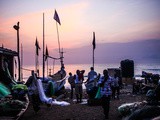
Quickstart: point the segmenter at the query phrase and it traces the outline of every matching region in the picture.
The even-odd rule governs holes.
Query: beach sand
[[[86,104],[76,104],[76,101],[72,100],[69,99],[69,94],[70,90],[65,90],[68,92],[62,100],[64,100],[70,103],[70,105],[68,106],[64,106],[52,105],[51,107],[47,107],[47,105],[43,104],[41,106],[40,112],[39,110],[38,113],[35,113],[32,107],[32,106],[31,102],[27,110],[21,118],[21,120],[103,120],[104,118],[103,110],[101,106],[90,106]],[[131,92],[131,87],[129,87],[121,90],[120,99],[114,99],[116,100],[111,99],[110,107],[109,120],[121,120],[122,118],[119,113],[118,111],[118,107],[122,104],[125,103],[138,102],[138,101],[140,102],[145,100],[145,95],[133,95]],[[85,90],[84,91],[83,98],[86,99],[87,97]]]

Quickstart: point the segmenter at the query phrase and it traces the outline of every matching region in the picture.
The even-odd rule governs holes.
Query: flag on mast
[[[46,61],[49,55],[47,45],[46,48],[45,60]]]
[[[92,43],[93,47],[93,51],[96,47],[95,38],[95,32],[93,32],[93,41]]]
[[[36,38],[36,43],[35,41],[36,51],[36,55],[40,55],[39,54],[38,50],[40,49],[39,43],[37,39],[37,36]]]
[[[55,9],[54,18],[56,21],[57,22],[61,25],[61,24],[57,11]]]

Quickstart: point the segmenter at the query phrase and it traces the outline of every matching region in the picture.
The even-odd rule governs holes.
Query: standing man
[[[114,100],[116,96],[117,98],[118,100],[119,98],[120,89],[119,80],[119,76],[118,78],[117,73],[115,73],[113,79],[113,81],[112,84],[113,82],[112,87],[112,97]],[[118,95],[116,95],[116,94],[117,94]]]
[[[93,81],[95,78],[96,76],[97,78],[97,73],[95,72],[93,67],[91,67],[90,70],[89,74],[88,72],[88,77],[87,82]]]
[[[108,72],[105,68],[105,70],[103,70],[103,75],[100,79],[98,83],[101,88],[101,94],[102,98],[101,96],[102,104],[102,106],[105,117],[105,119],[108,119],[109,115],[110,103],[110,98],[112,93],[111,88],[111,82],[112,82],[111,78],[108,74]]]
[[[68,81],[71,87],[71,94],[70,99],[73,99],[73,93],[75,86],[74,75],[73,77],[71,72],[70,71]]]
[[[75,80],[75,91],[77,102],[77,103],[81,103],[82,101],[82,95],[83,91],[82,84],[84,79],[84,75],[83,75],[85,71],[83,69],[82,71],[78,70],[76,71]]]

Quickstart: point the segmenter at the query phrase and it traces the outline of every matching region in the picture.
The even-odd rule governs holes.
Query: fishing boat
[[[43,77],[45,78],[41,77],[38,77],[38,78],[42,83],[43,88],[46,95],[50,97],[54,97],[52,96],[56,97],[54,96],[59,96],[59,95],[64,93],[65,86],[64,88],[64,86],[66,82],[66,76],[61,79],[58,75],[57,79],[55,76],[56,80],[50,77]]]
[[[37,79],[39,79],[42,83],[43,89],[45,93],[48,97],[57,96],[61,94],[61,91],[63,91],[65,87],[64,87],[66,80],[66,73],[65,68],[63,62],[63,57],[64,59],[63,54],[64,52],[60,50],[60,42],[59,45],[59,53],[60,57],[59,58],[55,58],[49,55],[47,45],[45,49],[45,43],[44,45],[45,41],[44,28],[44,12],[43,14],[43,72],[42,70],[43,76],[41,77],[37,77]],[[60,60],[61,66],[60,65],[60,69],[57,73],[48,75],[48,58],[54,60]],[[36,52],[37,54],[38,52],[39,47],[40,48],[38,43],[36,39],[36,44],[35,42],[36,48]],[[47,62],[47,76],[45,76],[45,62]],[[36,64],[37,65],[38,62],[38,54],[36,55],[37,57]],[[58,40],[59,42],[59,38],[58,36]],[[40,70],[35,70],[38,71]],[[46,48],[46,52],[45,50]],[[36,66],[36,68],[38,67]]]
[[[49,77],[55,81],[58,81],[63,79],[66,78],[66,72],[64,68],[65,67],[61,67],[61,69],[59,71],[52,75],[49,75]]]
[[[15,68],[17,67],[16,62],[14,61],[18,60],[15,58],[18,56],[18,52],[14,51],[11,50],[6,48],[0,47],[0,119],[3,120],[13,120],[11,119],[17,120],[20,118],[27,109],[29,104],[29,100],[27,94],[27,88],[21,81],[21,79],[15,80],[16,76]]]

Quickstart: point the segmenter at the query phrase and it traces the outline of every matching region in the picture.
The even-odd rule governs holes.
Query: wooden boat
[[[66,71],[63,69],[60,70],[56,73],[54,75],[50,75],[48,76],[54,80],[54,81],[58,81],[64,79],[66,76]]]
[[[14,69],[15,63],[14,61],[16,56],[17,58],[18,54],[18,53],[9,49],[8,49],[1,47],[0,48],[0,120],[13,120],[11,119],[17,120],[20,118],[27,109],[29,104],[29,100],[28,97],[26,93],[23,94],[23,97],[19,98],[15,96],[20,94],[14,94],[15,90],[18,90],[16,87],[21,86],[26,86],[22,83],[14,80]],[[24,92],[26,90],[25,88]],[[14,88],[16,89],[13,89]]]
[[[43,70],[42,74],[43,72],[43,77],[38,77],[38,80],[39,78],[42,82],[43,88],[45,93],[47,94],[48,91],[49,93],[49,97],[51,97],[57,94],[59,94],[60,91],[64,89],[65,82],[66,78],[66,72],[64,68],[65,68],[63,62],[63,57],[64,59],[63,55],[64,51],[63,53],[63,48],[61,52],[60,47],[59,37],[58,38],[59,48],[59,52],[60,56],[59,58],[55,58],[49,55],[47,45],[46,48],[46,53],[44,53],[45,49],[45,44],[44,46],[45,41],[44,37],[45,37],[44,31],[43,34]],[[56,73],[52,75],[50,75],[46,77],[45,76],[45,62],[47,59],[47,71],[48,69],[48,58],[55,60],[60,60],[61,65],[61,69]],[[44,23],[45,25],[44,18],[44,12],[43,15],[43,32],[44,30]],[[39,45],[37,43],[36,47],[36,51],[37,50],[39,49]],[[38,54],[36,55],[37,57],[38,59]],[[38,62],[37,60],[36,64],[36,66]],[[59,34],[57,35],[58,37],[59,35]],[[39,51],[35,52],[37,53]],[[57,30],[58,32],[58,29]]]
[[[61,94],[62,93],[63,95],[62,91],[66,88],[64,86],[66,82],[66,76],[61,79],[57,78],[56,79],[56,80],[50,77],[45,77],[43,80],[43,77],[38,77],[38,80],[39,78],[42,82],[43,88],[44,88],[44,92],[51,97],[52,96],[57,96]]]

